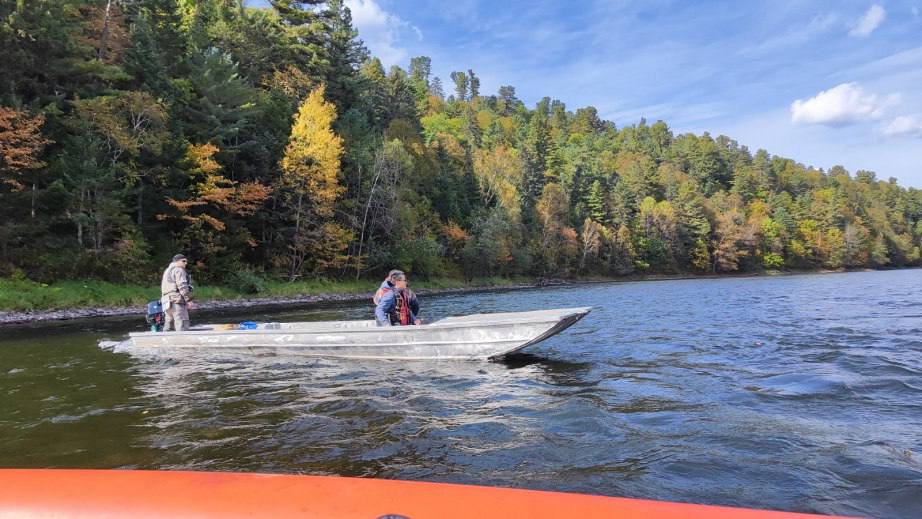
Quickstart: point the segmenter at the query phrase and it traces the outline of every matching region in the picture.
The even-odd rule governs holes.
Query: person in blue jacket
[[[377,326],[420,325],[421,321],[417,315],[419,311],[419,303],[415,294],[408,288],[406,275],[402,271],[392,270],[380,286],[373,299],[376,305],[375,314]]]

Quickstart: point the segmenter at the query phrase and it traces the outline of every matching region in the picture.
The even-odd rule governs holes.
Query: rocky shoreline
[[[136,315],[143,319],[145,308],[141,306],[123,306],[31,311],[0,311],[0,325],[18,325],[38,322],[71,320],[84,318],[109,317]],[[213,310],[279,306],[286,305],[307,305],[326,302],[353,302],[370,301],[373,291],[366,294],[318,294],[293,297],[235,299],[206,301],[195,305],[195,310]],[[515,290],[544,286],[549,283],[533,283],[502,286],[431,289],[415,290],[421,296],[429,295],[496,291]]]

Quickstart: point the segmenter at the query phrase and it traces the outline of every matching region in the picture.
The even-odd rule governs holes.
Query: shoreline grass
[[[132,284],[119,284],[96,280],[72,280],[46,284],[19,277],[15,278],[0,278],[0,312],[44,312],[108,308],[140,307],[159,297],[159,285],[144,286]],[[258,279],[259,291],[247,290],[226,285],[211,285],[195,286],[196,302],[219,301],[289,299],[321,295],[349,295],[372,294],[380,284],[381,278],[353,280],[318,279],[292,282]],[[563,281],[578,283],[656,281],[690,279],[835,273],[848,272],[844,269],[830,270],[772,270],[756,272],[713,274],[636,274],[613,278],[607,277],[582,277]],[[413,289],[420,290],[485,289],[539,284],[536,278],[520,276],[510,278],[497,276],[471,279],[456,277],[442,277],[412,281]],[[858,271],[867,271],[876,269],[854,269]]]
[[[142,306],[159,297],[159,287],[128,284],[118,284],[95,280],[80,280],[64,281],[51,284],[40,283],[25,279],[0,278],[0,312],[26,312],[138,306]],[[196,286],[195,291],[196,301],[201,302],[220,300],[291,298],[322,294],[370,294],[376,291],[380,278],[344,281],[321,279],[291,282],[265,281],[260,292],[248,292],[229,286],[213,285]],[[504,278],[498,277],[469,280],[445,277],[413,282],[413,289],[449,289],[498,287],[534,283],[532,278]]]

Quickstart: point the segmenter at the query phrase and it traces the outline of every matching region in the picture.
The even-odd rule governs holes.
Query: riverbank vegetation
[[[51,284],[36,282],[20,277],[15,279],[0,279],[0,312],[35,312],[76,309],[99,309],[125,307],[142,307],[152,300],[159,299],[159,286],[117,283],[98,280],[59,281]],[[201,303],[210,301],[249,300],[293,299],[317,295],[330,296],[334,298],[345,296],[367,297],[370,304],[372,294],[377,287],[376,283],[365,280],[346,280],[314,279],[291,282],[279,280],[261,280],[257,291],[251,286],[201,286],[195,288],[196,302]],[[518,286],[532,284],[533,280],[503,277],[471,279],[435,278],[412,282],[415,290],[453,290],[474,287],[486,289]]]
[[[594,107],[568,108],[563,101],[546,98],[526,107],[511,84],[484,93],[476,71],[460,68],[444,80],[431,74],[431,60],[422,56],[388,70],[363,47],[343,0],[271,0],[271,8],[245,8],[240,0],[39,0],[0,3],[0,44],[5,54],[0,73],[0,275],[8,277],[0,292],[6,301],[55,287],[38,306],[67,305],[65,293],[81,293],[84,283],[65,280],[92,279],[74,305],[93,304],[91,285],[106,293],[125,283],[139,285],[110,291],[129,303],[146,302],[170,256],[180,251],[192,257],[195,280],[241,293],[282,294],[285,281],[375,279],[394,266],[420,278],[617,276],[656,273],[723,273],[785,268],[807,269],[910,266],[920,264],[922,192],[876,178],[874,172],[813,168],[763,150],[753,152],[727,136],[676,134],[663,121],[604,121]],[[315,289],[295,284],[292,292]]]

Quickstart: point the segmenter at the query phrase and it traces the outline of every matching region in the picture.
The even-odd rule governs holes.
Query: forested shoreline
[[[95,279],[117,283],[152,283],[173,254],[180,251],[193,258],[196,281],[259,292],[267,280],[365,279],[399,266],[416,278],[514,276],[538,278],[748,272],[776,269],[882,268],[920,265],[922,191],[877,179],[873,171],[819,170],[759,149],[754,153],[727,136],[674,134],[664,122],[605,121],[592,106],[571,110],[560,100],[544,98],[531,108],[518,99],[513,85],[482,93],[476,71],[461,68],[443,80],[431,74],[431,59],[422,56],[388,70],[364,48],[343,0],[271,0],[271,8],[246,8],[240,0],[0,0],[0,222],[0,277],[46,283],[72,279]]]

